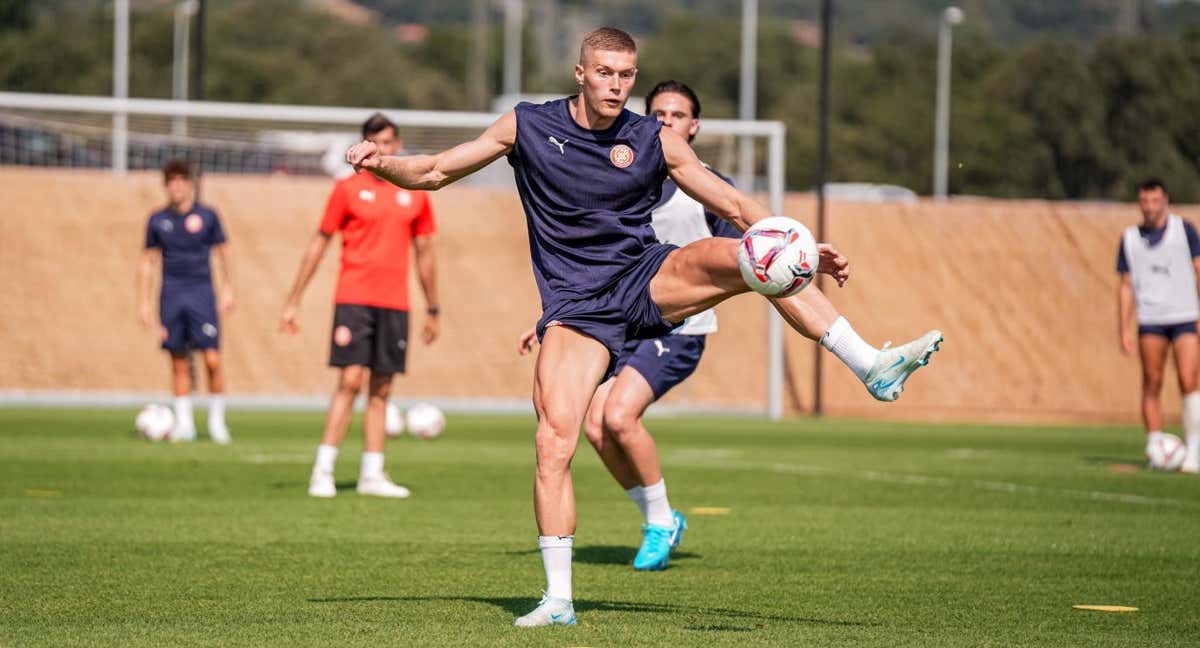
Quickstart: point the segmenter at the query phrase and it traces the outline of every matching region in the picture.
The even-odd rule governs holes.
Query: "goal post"
[[[127,168],[158,168],[163,151],[203,149],[211,153],[212,165],[202,158],[207,170],[234,173],[266,173],[281,164],[293,172],[313,174],[323,173],[311,150],[301,154],[296,143],[306,134],[354,139],[350,134],[372,113],[381,111],[405,131],[406,148],[418,152],[432,152],[469,138],[493,123],[500,113],[190,101],[0,92],[0,164],[15,165],[108,168],[119,175]],[[703,119],[697,150],[715,150],[719,143],[747,137],[766,146],[755,155],[754,187],[743,188],[755,192],[764,189],[772,213],[784,213],[785,129],[783,122]],[[773,420],[783,416],[784,390],[783,321],[767,303],[765,393],[762,414]],[[48,157],[29,141],[29,132],[48,133],[72,140],[58,146],[68,152]],[[294,128],[282,142],[265,143],[264,132]],[[189,133],[180,136],[179,125],[185,119]],[[731,166],[734,158],[724,156]]]

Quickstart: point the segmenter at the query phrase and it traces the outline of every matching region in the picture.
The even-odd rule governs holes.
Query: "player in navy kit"
[[[634,570],[653,571],[666,569],[671,551],[680,544],[686,524],[683,514],[671,508],[655,442],[641,420],[647,408],[695,372],[704,351],[707,335],[717,331],[716,311],[711,310],[692,316],[665,336],[628,340],[616,364],[613,377],[601,384],[593,397],[584,421],[584,433],[613,477],[643,514],[642,543],[633,561]],[[681,245],[716,235],[739,240],[741,232],[680,190],[669,178],[664,184],[660,201],[651,214],[651,225],[659,242]],[[672,80],[656,84],[646,97],[647,112],[691,143],[700,128],[701,101],[688,85]],[[519,339],[519,353],[528,354],[536,340],[536,328],[530,328]]]
[[[170,354],[176,425],[170,436],[173,441],[191,441],[196,436],[192,413],[189,353],[194,350],[202,351],[208,376],[209,396],[208,432],[213,441],[222,444],[231,442],[225,418],[224,377],[219,349],[220,327],[218,312],[228,313],[235,304],[231,254],[221,222],[216,211],[195,201],[195,185],[188,164],[172,160],[163,168],[164,184],[169,204],[150,216],[146,231],[145,248],[139,268],[138,291],[139,319],[144,327],[152,328],[151,281],[154,264],[161,257],[162,273],[159,317],[161,346]],[[223,273],[222,299],[218,309],[210,268],[210,253],[217,254]]]
[[[724,182],[702,165],[684,138],[652,117],[641,117],[623,109],[637,76],[636,44],[627,33],[604,27],[585,36],[574,72],[580,94],[539,105],[521,103],[474,140],[434,155],[383,156],[372,142],[362,142],[347,150],[347,162],[407,189],[439,189],[507,154],[527,218],[531,259],[544,310],[536,328],[542,345],[536,362],[533,399],[538,417],[534,500],[547,587],[542,603],[514,624],[524,626],[576,623],[571,594],[571,550],[576,519],[570,465],[586,410],[598,385],[610,375],[627,340],[665,335],[686,319],[748,289],[737,266],[738,241],[718,236],[679,247],[657,242],[649,220],[668,175],[683,191],[741,230],[770,215],[769,210]],[[772,300],[789,325],[808,338],[818,340],[853,370],[877,399],[895,400],[908,377],[934,353],[942,335],[936,330],[900,347],[880,350],[863,341],[820,290],[811,287],[790,298]],[[830,245],[821,243],[819,269],[842,283],[849,277],[849,262]]]

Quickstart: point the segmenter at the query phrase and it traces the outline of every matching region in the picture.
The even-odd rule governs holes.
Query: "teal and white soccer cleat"
[[[657,571],[667,569],[671,550],[681,542],[683,532],[686,528],[686,522],[683,516],[677,511],[672,511],[674,523],[672,527],[667,527],[651,524],[643,524],[643,540],[640,548],[634,559],[633,564],[634,569],[638,571]]]
[[[553,625],[576,625],[577,623],[571,600],[551,597],[544,594],[537,607],[533,611],[513,621],[515,627],[535,627]]]
[[[915,340],[898,347],[884,346],[864,381],[871,395],[878,400],[888,402],[897,400],[904,387],[905,381],[918,369],[928,363],[933,353],[938,351],[944,336],[937,330],[932,330]]]

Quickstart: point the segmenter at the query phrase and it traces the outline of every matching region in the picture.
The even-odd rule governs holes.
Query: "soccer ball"
[[[809,230],[802,223],[790,218],[777,216],[766,218],[756,223],[744,233],[738,251],[739,268],[746,284],[756,292],[771,297],[787,297],[795,294],[806,287],[816,275],[819,259],[816,241]]]
[[[400,408],[393,402],[389,401],[386,406],[385,417],[385,431],[389,437],[398,437],[404,432],[404,420]]]
[[[150,441],[162,441],[168,437],[175,424],[175,417],[170,408],[160,404],[148,404],[137,414],[135,421],[135,428],[141,437]]]
[[[435,438],[441,434],[445,426],[445,418],[440,409],[433,405],[425,403],[420,403],[409,408],[406,415],[408,432],[415,437],[423,439]]]
[[[1174,471],[1180,468],[1185,458],[1186,452],[1186,447],[1184,443],[1178,436],[1168,433],[1161,433],[1147,445],[1147,457],[1151,468],[1164,471]]]

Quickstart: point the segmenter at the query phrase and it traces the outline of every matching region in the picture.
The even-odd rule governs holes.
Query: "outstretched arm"
[[[664,128],[660,132],[664,155],[670,176],[685,193],[701,203],[710,211],[724,219],[743,232],[760,220],[772,215],[769,209],[723,180],[703,165],[684,138],[672,130]],[[817,246],[820,256],[818,271],[833,276],[840,286],[850,277],[849,261],[833,245],[818,242]]]
[[[756,222],[771,215],[770,210],[723,180],[704,166],[686,140],[671,129],[663,128],[660,133],[663,150],[670,176],[685,193],[701,203],[709,210],[732,224],[743,232]]]
[[[406,189],[415,190],[436,190],[478,170],[510,151],[515,142],[517,125],[515,112],[510,111],[496,121],[476,139],[433,155],[393,156],[381,156],[374,142],[364,141],[351,147],[346,154],[346,159],[357,171],[365,169],[386,181]]]

